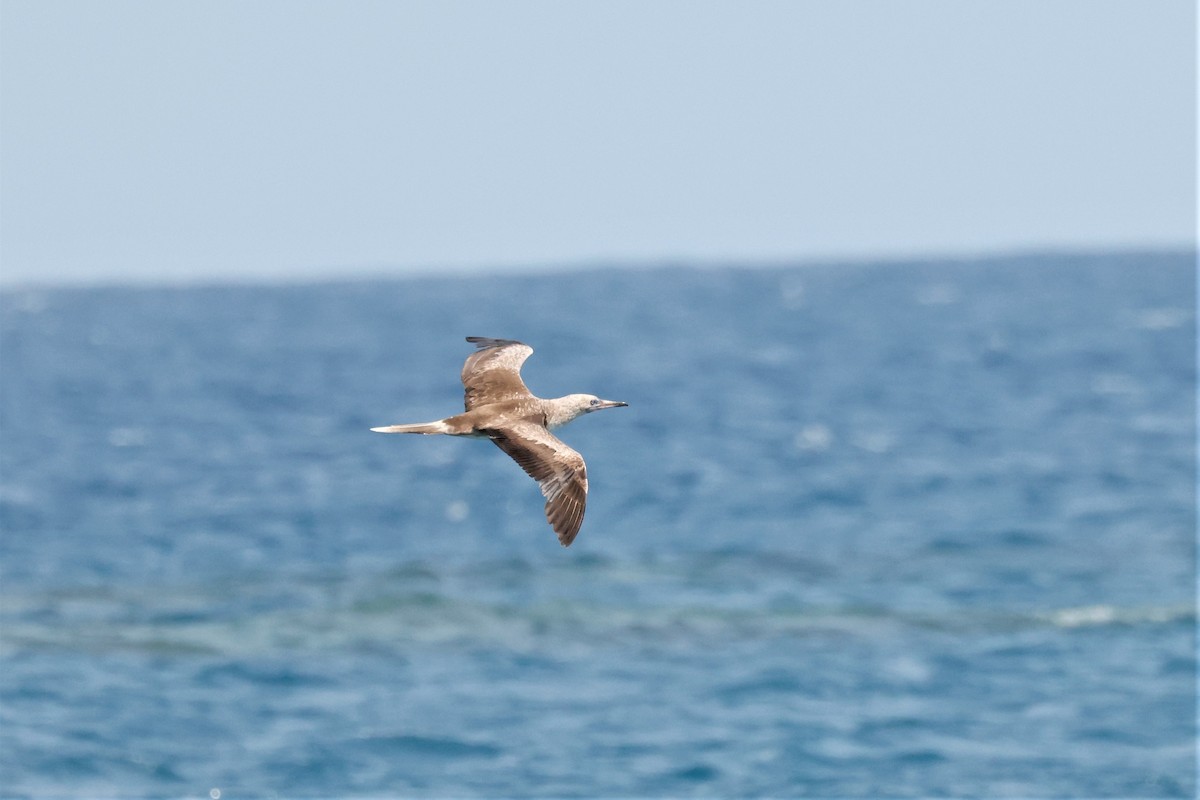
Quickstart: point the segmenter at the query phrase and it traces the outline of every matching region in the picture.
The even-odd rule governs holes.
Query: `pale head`
[[[627,406],[626,402],[605,400],[590,394],[572,394],[549,401],[552,406],[547,413],[547,427],[552,429],[565,424],[585,414],[603,409]]]

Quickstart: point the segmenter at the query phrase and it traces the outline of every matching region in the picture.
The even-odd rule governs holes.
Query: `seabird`
[[[625,402],[604,400],[589,394],[573,394],[554,399],[545,399],[534,396],[522,381],[519,370],[534,349],[516,340],[466,337],[478,349],[466,359],[461,375],[464,391],[465,413],[428,423],[404,424],[372,428],[376,433],[442,434],[490,439],[538,483],[546,499],[545,513],[562,546],[569,546],[578,533],[584,517],[587,489],[586,465],[581,455],[549,432],[585,414],[602,409],[627,406]]]

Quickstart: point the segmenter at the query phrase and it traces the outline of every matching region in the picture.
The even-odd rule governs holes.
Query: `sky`
[[[969,255],[1048,249],[1196,247],[1196,4],[1190,0],[904,0],[419,2],[4,0],[0,6],[0,284],[270,280],[457,271],[553,269],[612,264],[759,262]]]

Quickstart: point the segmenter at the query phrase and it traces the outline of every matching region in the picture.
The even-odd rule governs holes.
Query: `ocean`
[[[1192,797],[1196,795],[1196,271],[1194,253],[1035,254],[963,260],[749,267],[598,269],[550,275],[425,278],[256,286],[19,288],[0,291],[0,796],[9,798],[994,797]],[[372,434],[370,426],[436,419],[459,411],[466,335],[515,338],[534,346],[524,379],[542,397],[582,391],[630,403],[558,431],[589,463],[588,514],[576,543],[564,550],[545,522],[538,487],[500,450],[480,440]]]

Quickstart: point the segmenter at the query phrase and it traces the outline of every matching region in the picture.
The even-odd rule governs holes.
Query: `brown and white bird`
[[[554,399],[545,399],[534,396],[522,381],[519,370],[534,349],[518,341],[477,337],[466,337],[478,349],[466,359],[461,375],[465,391],[465,412],[435,422],[377,427],[371,431],[386,433],[441,434],[489,439],[512,458],[538,483],[546,499],[545,513],[562,546],[569,546],[576,536],[583,521],[588,486],[585,463],[581,455],[549,432],[585,414],[607,408],[626,406],[625,402],[603,400],[593,395],[573,394]]]

